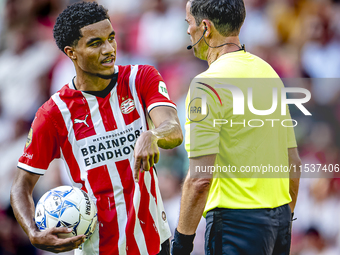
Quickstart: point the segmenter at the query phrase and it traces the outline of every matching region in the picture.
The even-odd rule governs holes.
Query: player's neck
[[[240,46],[239,36],[233,36],[231,37],[221,37],[217,38],[214,40],[210,40],[210,42],[208,42],[211,47],[215,47],[226,43],[230,43],[218,48],[211,48],[209,47],[207,51],[207,61],[209,66],[221,56],[225,54],[237,51],[241,49]]]
[[[84,91],[101,91],[105,89],[109,84],[111,80],[112,79],[104,79],[99,77],[95,75],[80,75],[78,73],[74,80],[74,84],[77,90]]]

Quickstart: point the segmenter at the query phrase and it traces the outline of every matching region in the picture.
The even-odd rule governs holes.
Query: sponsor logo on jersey
[[[91,142],[87,143],[85,146],[80,149],[81,155],[83,157],[84,163],[86,167],[97,164],[102,164],[102,162],[112,159],[116,159],[117,160],[125,158],[134,151],[134,147],[137,139],[142,133],[142,127],[138,128],[140,129],[134,130],[133,128],[120,132],[118,136],[111,135],[102,137],[95,139]]]
[[[84,120],[76,119],[74,120],[74,124],[82,123],[86,125],[88,128],[89,126],[86,121],[88,116],[89,115],[86,115]]]
[[[123,114],[127,114],[131,112],[135,109],[135,105],[133,100],[129,98],[130,99],[128,99],[123,102],[122,102],[121,106],[121,110]]]
[[[22,157],[29,158],[27,159],[32,159],[33,158],[33,154],[25,153],[23,153]]]
[[[26,143],[26,148],[31,144],[33,136],[33,130],[34,129],[30,128],[30,131],[29,131]]]
[[[159,93],[166,97],[169,101],[170,100],[168,92],[166,86],[164,82],[160,81],[159,84],[159,88],[158,86]]]

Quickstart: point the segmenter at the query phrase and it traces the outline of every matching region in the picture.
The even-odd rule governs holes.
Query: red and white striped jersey
[[[76,254],[157,254],[160,250],[161,244],[171,236],[170,230],[166,218],[158,186],[158,180],[153,167],[147,172],[142,172],[138,183],[134,182],[132,169],[134,162],[133,152],[136,140],[142,132],[152,128],[152,122],[147,113],[156,106],[168,106],[176,108],[175,104],[170,100],[164,82],[156,69],[150,66],[135,66],[115,66],[118,77],[117,82],[104,98],[82,91],[76,90],[72,82],[64,87],[50,98],[38,111],[32,125],[23,155],[19,159],[18,167],[33,173],[43,175],[51,162],[55,158],[61,158],[65,161],[67,170],[73,185],[82,189],[90,195],[96,203],[98,211],[98,226],[95,233],[83,245],[82,250],[76,250]]]

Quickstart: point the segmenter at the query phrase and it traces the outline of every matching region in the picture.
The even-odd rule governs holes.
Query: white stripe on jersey
[[[161,225],[165,224],[162,218],[162,215],[156,213],[158,212],[162,213],[164,211],[163,204],[158,202],[157,205],[155,199],[151,194],[151,177],[150,172],[145,172],[144,178],[146,187],[150,195],[149,209],[152,216],[154,222],[157,227],[157,228],[160,233],[165,233],[159,230],[163,229],[165,228]],[[166,239],[167,241],[168,237],[165,237],[160,234],[160,246]],[[157,192],[158,189],[156,187],[156,193],[157,201],[161,201],[161,197],[160,193]],[[154,173],[155,185],[158,185],[158,181],[155,170]]]
[[[86,100],[88,104],[90,111],[92,122],[94,126],[95,131],[97,135],[100,134],[105,134],[106,132],[105,127],[103,123],[99,109],[99,104],[95,96],[92,95],[85,92],[82,92],[82,93]]]
[[[147,109],[148,113],[149,112],[154,108],[158,106],[169,106],[174,108],[177,109],[175,105],[167,102],[160,102],[158,103],[154,103],[150,105]]]
[[[133,203],[135,208],[136,215],[136,219],[135,224],[134,233],[137,245],[139,249],[141,255],[146,254],[148,254],[145,238],[145,237],[142,230],[139,219],[138,218],[138,214],[140,203],[140,196],[141,196],[139,184],[137,183],[135,183],[135,191],[133,199]]]
[[[136,217],[134,229],[134,234],[136,242],[140,252],[140,254],[148,254],[147,249],[145,238],[141,227],[140,222],[138,218],[139,207],[140,203],[140,196],[141,196],[139,184],[137,183],[135,183],[135,187],[133,199],[133,204],[135,211]],[[130,160],[130,167],[133,171],[134,167],[134,159],[132,160]]]
[[[30,172],[41,175],[44,175],[46,171],[47,170],[32,167],[23,163],[19,162],[18,163],[17,167],[18,165],[18,167]]]
[[[75,139],[74,133],[73,130],[73,124],[71,119],[71,115],[67,106],[60,98],[60,94],[61,93],[57,92],[51,97],[59,109],[60,113],[61,113],[63,118],[69,135],[70,135]],[[74,141],[70,141],[72,145],[72,143]],[[71,134],[72,132],[73,134],[73,135]]]
[[[151,188],[151,175],[149,171],[146,171],[144,175],[144,179],[145,185],[150,195],[149,203],[149,207],[150,213],[152,217],[155,224],[156,224],[158,230],[158,215],[156,214],[157,210],[157,207],[155,199],[152,195]],[[155,176],[155,171],[154,174]]]

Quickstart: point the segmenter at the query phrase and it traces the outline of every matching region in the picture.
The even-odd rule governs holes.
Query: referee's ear
[[[72,60],[76,60],[76,57],[73,47],[69,46],[66,46],[64,49],[65,54]]]

